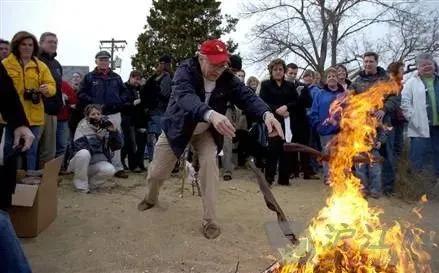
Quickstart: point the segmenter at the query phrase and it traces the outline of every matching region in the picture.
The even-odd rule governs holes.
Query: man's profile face
[[[214,64],[210,63],[210,62],[206,56],[200,54],[199,59],[202,74],[205,79],[212,81],[216,81],[221,75],[225,70],[227,67],[227,61],[223,62],[224,63]]]
[[[288,68],[287,67],[286,76],[286,80],[291,81],[292,81],[296,80],[298,72],[298,69]]]
[[[4,43],[0,43],[0,60],[1,60],[5,58],[9,55],[10,50],[10,46],[8,44]]]
[[[365,73],[370,75],[372,74],[376,74],[377,70],[377,65],[378,65],[377,61],[374,56],[365,56],[363,60],[363,64],[365,72]]]

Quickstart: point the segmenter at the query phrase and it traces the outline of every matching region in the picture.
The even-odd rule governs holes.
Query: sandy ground
[[[206,240],[200,232],[201,216],[201,202],[199,196],[192,196],[191,187],[187,183],[184,198],[179,197],[180,181],[175,178],[168,180],[161,193],[159,206],[146,212],[140,212],[135,208],[145,192],[145,180],[143,174],[132,174],[128,180],[117,180],[109,182],[104,188],[93,194],[80,194],[74,191],[69,178],[65,177],[60,186],[58,194],[59,201],[58,216],[54,223],[36,238],[22,240],[23,246],[35,273],[117,273],[122,272],[131,273],[222,272],[226,273],[233,272],[239,260],[239,273],[255,273],[263,271],[270,264],[277,253],[270,245],[266,232],[266,223],[275,221],[275,215],[266,208],[252,174],[246,170],[237,170],[234,176],[235,180],[220,183],[218,207],[218,215],[223,234],[216,240]],[[274,186],[273,192],[288,216],[294,220],[297,234],[302,232],[305,224],[321,209],[330,190],[319,181],[294,180],[290,187]],[[385,209],[384,222],[390,222],[397,219],[415,219],[410,211],[415,206],[396,198],[383,198],[369,201],[371,205]],[[432,201],[427,204],[424,211],[424,218],[418,223],[427,231],[439,231],[439,202]],[[433,272],[439,272],[439,249],[429,245],[428,250],[431,254]],[[438,243],[439,239],[434,238],[434,242]]]

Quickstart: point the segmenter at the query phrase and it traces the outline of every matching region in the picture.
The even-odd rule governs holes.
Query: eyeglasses
[[[228,68],[229,68],[229,65],[227,64],[216,65],[212,64],[209,62],[209,64],[215,71],[222,72]]]

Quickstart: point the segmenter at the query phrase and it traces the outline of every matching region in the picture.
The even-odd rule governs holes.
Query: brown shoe
[[[155,206],[154,204],[151,204],[147,202],[144,200],[142,200],[138,205],[137,207],[139,211],[144,211],[149,209]]]
[[[215,223],[211,221],[208,221],[202,225],[202,231],[204,236],[208,239],[214,239],[218,237],[221,233],[220,227]]]
[[[129,177],[127,173],[123,170],[116,172],[114,176],[118,178],[122,178],[125,179]]]

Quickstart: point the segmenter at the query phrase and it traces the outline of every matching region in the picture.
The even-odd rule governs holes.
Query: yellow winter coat
[[[44,125],[44,106],[42,98],[38,104],[33,104],[33,102],[29,100],[24,100],[23,94],[25,89],[38,89],[43,84],[48,84],[49,96],[55,95],[56,91],[56,84],[48,67],[42,62],[36,58],[32,60],[24,67],[21,66],[14,54],[9,54],[2,62],[9,75],[12,79],[22,104],[27,118],[31,126],[35,126]]]

